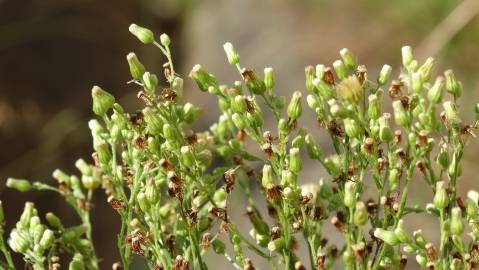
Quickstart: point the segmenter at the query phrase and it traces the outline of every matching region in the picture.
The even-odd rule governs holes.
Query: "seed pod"
[[[386,64],[386,65],[383,66],[381,70],[378,78],[377,81],[380,87],[386,84],[389,80],[391,76],[392,71],[392,67]]]
[[[137,80],[142,80],[143,76],[143,75],[145,72],[146,71],[144,66],[140,61],[136,55],[135,53],[131,52],[126,56],[132,78],[136,79]]]
[[[311,134],[307,134],[305,138],[306,147],[308,154],[311,159],[320,160],[322,153],[320,146],[315,142],[312,135]]]
[[[404,228],[403,222],[404,223],[402,219],[401,218],[398,222],[397,226],[394,231],[395,234],[398,239],[401,243],[407,243],[411,240],[409,240],[409,236]]]
[[[232,44],[229,42],[228,42],[224,44],[223,47],[225,51],[228,61],[231,65],[235,65],[239,64],[240,60],[240,56],[239,55]]]
[[[430,80],[435,63],[435,61],[432,57],[428,57],[430,58],[427,58],[424,64],[420,67],[419,66],[418,73],[420,74],[422,82],[426,82]]]
[[[357,226],[363,226],[367,223],[368,219],[368,213],[365,205],[364,202],[361,201],[356,203],[354,215],[354,224]]]
[[[462,218],[462,212],[460,207],[453,207],[451,211],[450,230],[453,235],[459,236],[463,233],[464,229],[464,226]]]
[[[457,98],[461,96],[462,94],[462,84],[456,79],[452,70],[448,70],[444,72],[444,73],[446,80],[446,88],[448,92],[454,96],[454,98]]]
[[[91,89],[91,94],[93,101],[93,111],[96,115],[101,116],[105,115],[107,111],[111,108],[115,102],[115,98],[110,94],[102,89],[98,86],[93,86],[92,91]]]
[[[141,42],[145,44],[149,44],[154,42],[154,36],[152,31],[146,28],[139,26],[135,24],[131,24],[129,27],[129,31],[138,38]]]
[[[393,103],[394,114],[395,122],[400,126],[404,127],[408,127],[409,125],[409,118],[407,113],[401,101],[399,100],[395,100]]]
[[[340,60],[335,60],[337,61],[333,62],[333,67],[336,73],[336,74],[340,80],[342,80],[346,79],[347,75],[347,70],[345,64]]]
[[[340,50],[340,53],[342,60],[347,68],[350,70],[355,70],[357,66],[357,61],[353,54],[346,48],[344,48]]]
[[[203,69],[201,65],[197,64],[192,69],[189,75],[189,77],[193,79],[197,84],[200,90],[204,92],[208,91],[208,87],[212,87],[216,89],[218,88],[218,85],[216,80],[214,76],[210,74],[204,69]]]
[[[15,189],[20,192],[27,192],[31,190],[32,189],[32,185],[31,184],[28,180],[20,179],[8,178],[6,183],[6,187]]]
[[[446,188],[446,185],[444,181],[440,181],[436,183],[436,192],[433,199],[433,202],[436,208],[440,209],[444,209],[449,203],[449,199]]]
[[[443,95],[444,83],[444,78],[442,77],[438,77],[432,87],[429,89],[428,94],[428,99],[431,103],[435,104],[439,104],[442,100]]]
[[[386,243],[387,244],[393,246],[400,244],[400,242],[395,233],[390,231],[385,230],[381,228],[376,228],[374,231],[374,235],[375,237],[380,239]]]
[[[295,91],[292,96],[291,99],[289,106],[288,104],[287,114],[290,120],[296,120],[301,116],[302,112],[302,107],[301,102],[302,96],[301,92],[297,91]]]
[[[264,70],[264,83],[267,89],[273,89],[275,85],[275,77],[273,72],[273,68],[269,67],[266,67]]]
[[[296,174],[300,172],[302,169],[302,163],[300,155],[299,150],[298,148],[291,148],[289,152],[289,170]]]
[[[353,208],[355,206],[356,202],[356,186],[355,182],[349,181],[348,180],[345,184],[344,189],[344,205],[349,208]]]

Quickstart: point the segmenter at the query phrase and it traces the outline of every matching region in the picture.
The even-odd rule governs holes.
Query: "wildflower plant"
[[[384,65],[377,76],[371,75],[348,49],[340,50],[340,58],[330,66],[321,65],[305,67],[306,104],[315,112],[318,128],[328,133],[334,153],[324,152],[310,132],[297,124],[303,112],[303,91],[293,91],[288,101],[275,93],[275,76],[272,68],[266,67],[262,77],[254,70],[241,66],[239,54],[231,43],[223,44],[228,62],[238,70],[240,80],[229,86],[222,84],[201,65],[195,65],[189,75],[199,89],[217,97],[221,115],[208,131],[194,132],[190,126],[200,118],[201,109],[190,103],[182,103],[184,81],[175,71],[170,52],[170,38],[164,33],[157,40],[151,30],[132,24],[128,30],[143,43],[155,46],[165,55],[164,74],[166,86],[158,76],[147,70],[134,53],[126,55],[132,77],[131,84],[142,88],[137,95],[145,107],[135,113],[126,113],[113,96],[98,86],[92,88],[93,110],[97,117],[88,123],[93,139],[93,163],[89,164],[81,159],[75,163],[81,175],[70,175],[58,170],[52,173],[57,185],[10,178],[6,186],[25,192],[33,189],[58,192],[80,217],[81,225],[66,228],[52,212],[40,219],[32,202],[28,204],[7,241],[11,250],[23,254],[25,261],[35,269],[60,269],[60,256],[71,259],[68,269],[100,269],[92,241],[90,214],[92,197],[97,189],[102,189],[121,220],[117,242],[120,260],[113,269],[129,269],[133,254],[142,257],[151,269],[210,269],[205,253],[214,252],[224,257],[234,269],[256,269],[251,254],[256,254],[255,260],[265,260],[272,269],[332,269],[335,265],[350,269],[403,269],[412,257],[422,269],[475,269],[479,263],[479,193],[471,190],[465,199],[457,195],[465,146],[478,124],[464,122],[457,111],[463,87],[450,70],[433,79],[434,59],[429,57],[422,66],[413,56],[411,47],[402,47],[402,68],[397,78],[392,80],[392,66]],[[408,232],[404,224],[408,215],[428,215],[439,219],[440,242],[436,245],[424,237],[421,231]],[[249,235],[244,235],[232,220],[228,210],[233,192],[243,193],[247,201],[246,216],[251,224]],[[425,205],[410,204],[408,195],[412,180],[427,182],[433,201]],[[308,158],[324,167],[327,175],[317,176],[322,180],[306,179],[311,184],[299,185],[299,178],[307,154]],[[332,223],[344,241],[333,241],[322,231]],[[9,250],[2,239],[0,247],[5,256],[4,269],[14,269]],[[309,261],[301,261],[296,250],[300,242],[307,246]],[[272,114],[277,128],[268,131],[264,125],[265,113]],[[246,146],[252,143],[263,153],[250,152]],[[369,199],[365,193],[366,188],[374,190],[376,196]],[[260,190],[261,198],[253,197],[253,190]],[[257,205],[266,201],[267,212]],[[479,121],[479,106],[473,112]]]

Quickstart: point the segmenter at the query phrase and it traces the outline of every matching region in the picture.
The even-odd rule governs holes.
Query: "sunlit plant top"
[[[143,43],[155,46],[167,57],[163,72],[166,82],[147,70],[134,53],[127,54],[127,59],[135,88],[142,87],[137,96],[145,105],[137,113],[126,113],[113,96],[98,86],[92,88],[93,110],[97,117],[88,123],[93,139],[92,165],[80,158],[75,164],[79,171],[78,177],[57,169],[53,174],[56,184],[9,178],[6,186],[22,191],[45,190],[60,194],[80,218],[81,224],[67,228],[53,212],[39,218],[35,205],[29,201],[15,227],[0,245],[4,256],[3,269],[21,269],[13,264],[10,252],[22,253],[26,263],[34,269],[99,269],[101,264],[93,245],[90,213],[93,196],[99,188],[108,195],[108,202],[121,220],[117,241],[119,260],[112,269],[129,269],[134,255],[144,260],[152,270],[213,269],[216,263],[208,259],[207,253],[216,253],[230,263],[229,269],[254,270],[260,261],[270,269],[404,269],[409,262],[416,269],[475,269],[479,263],[479,193],[471,190],[464,199],[457,195],[457,188],[461,181],[461,163],[467,141],[473,137],[476,124],[463,121],[457,111],[463,88],[450,69],[434,79],[434,58],[428,58],[422,65],[415,59],[409,46],[402,47],[402,67],[392,82],[392,67],[384,64],[378,76],[369,73],[348,49],[343,49],[332,67],[321,65],[305,67],[305,91],[293,91],[288,101],[275,93],[274,69],[267,67],[262,75],[240,65],[240,57],[231,43],[223,44],[228,62],[239,71],[238,81],[229,86],[222,84],[202,66],[196,64],[189,75],[199,89],[217,97],[221,115],[208,131],[192,131],[191,124],[200,119],[201,109],[190,103],[183,103],[183,79],[175,72],[170,51],[170,38],[164,33],[156,40],[151,30],[132,24],[128,30]],[[326,132],[332,146],[323,151],[309,130],[297,124],[303,112],[303,97],[307,92],[306,103],[316,116],[314,128]],[[405,223],[413,221],[419,215],[438,218],[438,243],[424,237],[421,230],[410,232],[405,229]],[[412,181],[424,181],[429,187],[422,192],[432,195],[433,200],[425,206],[408,198]],[[232,193],[243,193],[247,206],[242,220],[233,220],[229,211]],[[307,157],[323,167],[325,172],[297,183]],[[267,130],[264,124],[265,114],[272,114],[277,128]],[[337,229],[336,235],[325,235],[322,228],[332,225]],[[307,256],[298,256],[298,246],[307,247]],[[470,111],[479,120],[479,106]],[[247,230],[234,224],[249,222]],[[375,196],[369,197],[364,194],[367,188]],[[251,152],[251,144],[259,150]]]

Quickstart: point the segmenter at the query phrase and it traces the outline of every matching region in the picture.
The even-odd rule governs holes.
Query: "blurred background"
[[[61,216],[67,224],[78,222],[74,214],[58,197],[48,193],[34,193],[22,194],[4,188],[3,182],[8,176],[38,180],[51,181],[51,172],[59,167],[71,173],[75,172],[73,164],[78,157],[89,159],[92,150],[87,120],[92,117],[90,90],[95,83],[115,95],[126,108],[133,111],[141,105],[135,96],[137,89],[126,83],[130,77],[125,57],[128,52],[135,51],[148,69],[160,73],[164,60],[159,51],[138,42],[127,30],[129,24],[133,22],[148,27],[156,33],[167,32],[171,38],[177,72],[186,76],[194,64],[200,63],[219,78],[220,82],[229,84],[240,78],[236,70],[227,64],[222,47],[223,42],[231,41],[240,53],[243,65],[261,71],[266,66],[274,67],[277,79],[277,91],[289,97],[293,90],[304,90],[304,66],[322,63],[329,65],[339,57],[338,51],[345,46],[356,54],[361,64],[366,64],[372,80],[385,62],[392,65],[397,76],[399,70],[401,45],[412,45],[415,49],[415,54],[422,63],[429,54],[437,59],[439,72],[451,68],[463,82],[465,90],[461,108],[465,119],[473,121],[472,106],[479,98],[479,0],[372,1],[322,0],[201,0],[0,0],[0,197],[6,209],[8,232],[20,214],[26,200],[34,201],[42,214],[50,210]],[[119,227],[117,214],[106,204],[103,193],[99,191],[93,212],[95,244],[102,260],[101,269],[109,269],[117,259],[115,236]],[[185,89],[186,99],[200,106],[208,106],[197,129],[206,129],[216,120],[218,112],[215,99],[197,90],[188,80]],[[479,143],[471,143],[466,152],[460,194],[471,188],[479,189],[475,169],[479,160]],[[417,181],[412,191],[412,202],[423,204],[431,198],[422,182]],[[321,169],[309,169],[302,177],[303,182],[317,182],[321,175]],[[411,231],[430,223],[437,228],[434,222],[424,217],[408,224]],[[436,241],[437,230],[425,230],[426,238]],[[242,199],[238,196],[238,218],[244,213]],[[314,128],[314,116],[306,113],[310,128]],[[224,269],[223,259],[219,257],[217,269]],[[322,145],[327,149],[329,141],[323,140]],[[23,265],[20,258],[16,258],[20,269]],[[331,229],[331,237],[340,237]]]

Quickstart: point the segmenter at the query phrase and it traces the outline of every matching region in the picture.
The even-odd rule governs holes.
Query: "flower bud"
[[[313,66],[308,66],[305,68],[306,84],[306,88],[309,92],[314,93],[315,93],[315,86],[313,82],[315,74],[315,70]]]
[[[225,252],[225,245],[221,240],[217,239],[214,239],[211,244],[215,253],[220,254],[224,254]]]
[[[446,80],[446,88],[448,92],[454,96],[454,98],[457,98],[461,96],[462,92],[462,84],[456,79],[452,70],[448,70],[444,72],[444,73]]]
[[[210,74],[204,69],[203,69],[201,65],[198,64],[194,66],[189,75],[189,77],[193,79],[197,84],[201,91],[205,92],[208,91],[208,87],[218,88],[218,85],[216,80],[214,76]]]
[[[98,155],[98,158],[101,164],[108,164],[112,157],[112,155],[108,144],[103,141],[99,141],[94,145],[94,149]]]
[[[420,74],[422,82],[426,82],[430,80],[432,73],[434,67],[435,61],[432,57],[428,57],[430,58],[427,58],[424,64],[418,69],[418,73]]]
[[[440,209],[444,209],[448,205],[449,201],[449,199],[446,188],[446,185],[444,181],[440,181],[436,183],[436,192],[433,199],[433,202],[436,208]]]
[[[449,154],[447,148],[448,147],[441,147],[437,156],[436,160],[437,164],[441,167],[442,170],[445,170],[447,167],[448,169],[449,161]]]
[[[246,101],[244,97],[240,95],[236,95],[231,101],[231,107],[233,111],[233,112],[240,113],[245,113],[247,110],[247,106]]]
[[[170,45],[171,41],[170,37],[165,33],[164,33],[160,35],[160,42],[163,46],[168,47]]]
[[[360,201],[361,202],[357,202],[356,205],[354,215],[354,224],[357,226],[363,226],[367,223],[368,219],[368,213],[365,205],[364,202]]]
[[[448,170],[448,174],[450,178],[456,178],[462,174],[462,168],[457,157],[456,153],[453,153],[451,162],[449,165]]]
[[[91,94],[93,101],[93,111],[96,115],[101,116],[105,115],[107,111],[111,108],[115,102],[115,98],[110,94],[99,87],[97,86],[93,86],[91,93]]]
[[[325,66],[321,64],[317,64],[319,65],[316,65],[315,70],[315,74],[316,78],[320,79],[321,81],[325,73]]]
[[[412,51],[412,48],[409,46],[405,46],[401,48],[402,56],[402,62],[404,67],[408,68],[411,63],[414,59]]]
[[[377,79],[379,86],[382,86],[386,84],[389,80],[391,76],[392,71],[392,67],[391,66],[386,64],[386,65],[383,66],[380,72],[378,79]]]
[[[468,219],[474,219],[478,217],[479,215],[479,207],[477,204],[470,200],[468,200],[466,206],[466,212]]]
[[[333,67],[339,79],[343,80],[346,79],[347,75],[347,70],[345,65],[342,60],[337,60],[333,63]]]
[[[149,93],[153,93],[155,91],[158,84],[158,79],[156,75],[149,72],[145,72],[142,77],[144,85],[144,86]]]
[[[302,169],[302,163],[300,155],[299,148],[291,148],[289,151],[289,170],[296,174],[300,172]]]
[[[377,94],[371,94],[368,98],[369,103],[368,106],[368,115],[370,119],[374,119],[374,120],[378,119],[381,115],[381,105],[379,101],[379,98]]]
[[[448,123],[454,126],[458,125],[462,122],[457,111],[455,104],[450,101],[448,101],[443,103],[443,106]]]
[[[395,100],[393,103],[394,114],[395,122],[400,126],[404,127],[408,127],[409,125],[409,118],[407,113],[401,101],[399,100]]]
[[[451,209],[450,229],[451,233],[455,235],[459,236],[463,233],[464,229],[464,226],[462,218],[462,212],[460,207],[455,207]]]
[[[238,129],[244,129],[246,127],[246,123],[244,117],[237,113],[234,113],[232,116],[232,118],[233,122]]]
[[[265,188],[273,184],[273,174],[272,167],[269,165],[265,165],[263,166],[262,177],[262,186]]]
[[[479,192],[478,192],[474,190],[470,190],[469,192],[468,190],[467,197],[477,205],[479,205]]]
[[[320,160],[322,153],[320,146],[315,142],[313,137],[311,134],[307,134],[305,137],[306,149],[308,154],[311,159]]]
[[[48,223],[53,227],[59,229],[63,227],[63,226],[59,217],[58,217],[54,214],[52,212],[48,212],[45,217]]]
[[[334,178],[338,177],[341,173],[341,161],[339,156],[337,155],[332,155],[327,158],[324,159],[323,164],[326,169],[330,175]]]
[[[239,55],[232,44],[229,42],[228,42],[224,44],[223,47],[227,56],[228,61],[231,65],[235,65],[239,64],[240,60],[240,56]]]
[[[266,67],[264,70],[264,83],[267,89],[273,89],[275,85],[275,77],[273,72],[273,68],[269,67]]]
[[[297,174],[296,174],[290,170],[284,170],[282,171],[281,180],[281,185],[286,186],[296,186],[297,184]]]
[[[129,27],[129,31],[138,38],[141,42],[145,44],[149,44],[154,42],[154,36],[152,31],[146,28],[139,26],[135,24],[131,24]]]
[[[374,235],[375,237],[380,239],[386,243],[387,244],[393,246],[400,244],[400,242],[395,233],[390,231],[385,230],[381,228],[376,228],[374,231]]]
[[[363,98],[364,90],[362,86],[356,76],[353,75],[343,79],[336,87],[337,93],[340,99],[346,101],[353,103],[357,103]]]
[[[401,243],[408,243],[409,241],[409,236],[404,228],[403,222],[404,223],[402,219],[401,218],[398,222],[396,229],[394,231],[395,234],[398,239]]]
[[[344,122],[345,131],[348,136],[352,138],[356,138],[360,136],[362,131],[360,125],[353,119],[347,118],[343,120]]]
[[[411,76],[411,86],[412,92],[417,94],[421,94],[423,90],[423,83],[421,78],[421,74],[418,72],[414,72]]]
[[[444,78],[442,77],[438,77],[432,87],[429,89],[428,94],[428,99],[431,103],[436,104],[440,103],[442,101],[444,85]]]
[[[148,131],[153,135],[161,135],[161,134],[163,130],[163,121],[160,116],[158,112],[157,114],[152,108],[148,107],[146,107],[146,108],[142,110],[143,115]]]
[[[100,179],[97,177],[92,176],[82,175],[81,179],[83,187],[86,189],[91,190],[93,190],[99,187],[101,183]]]
[[[308,95],[306,100],[309,107],[314,110],[314,109],[318,108],[320,104],[318,99],[314,96],[312,95]]]
[[[289,106],[288,104],[287,114],[289,118],[289,119],[294,120],[298,119],[301,116],[302,112],[302,107],[301,102],[302,96],[301,92],[297,91],[296,90],[293,94]]]
[[[85,270],[85,267],[83,261],[83,257],[81,254],[77,253],[72,259],[72,260],[69,265],[69,270]]]
[[[43,234],[39,242],[39,244],[42,248],[46,250],[47,249],[52,245],[55,239],[54,234],[55,233],[51,230],[47,229],[43,232]]]
[[[390,114],[388,113],[384,113],[379,119],[379,128],[380,128],[379,132],[379,136],[380,140],[384,142],[389,143],[392,141],[393,137],[393,132],[389,125]]]
[[[318,95],[322,96],[325,99],[332,98],[334,95],[334,90],[331,85],[325,82],[322,79],[316,78],[313,80],[313,84],[318,90]]]
[[[11,249],[16,252],[20,253],[24,253],[28,250],[31,245],[28,234],[25,232],[14,229],[10,234],[10,239],[9,237],[8,243]]]
[[[349,208],[353,208],[355,206],[356,202],[356,186],[355,182],[349,181],[348,180],[345,184],[344,189],[344,205]]]
[[[186,146],[182,146],[180,150],[181,154],[181,157],[183,162],[186,167],[190,167],[194,166],[195,162],[195,159],[192,147],[188,145],[184,145]]]
[[[347,68],[350,70],[355,70],[357,66],[357,61],[353,54],[346,48],[344,48],[340,50],[340,53],[342,60]]]
[[[141,192],[139,192],[136,197],[138,204],[140,208],[143,212],[147,212],[150,208],[150,204],[147,198],[145,193]]]
[[[276,251],[280,251],[284,249],[285,247],[285,242],[283,237],[282,237],[275,239],[268,243],[268,250],[271,252]]]
[[[178,140],[177,133],[174,127],[167,123],[166,122],[163,126],[162,131],[163,129],[163,135],[167,141],[169,141],[174,142]]]
[[[427,259],[424,255],[420,254],[417,254],[416,256],[416,260],[419,265],[423,267],[425,267],[427,264]]]
[[[399,175],[400,173],[398,169],[394,168],[392,168],[389,173],[388,182],[391,190],[395,190],[397,188],[399,180]]]
[[[32,185],[31,184],[28,180],[20,179],[8,178],[6,183],[6,187],[15,189],[20,192],[27,192],[31,190],[32,189]]]
[[[143,76],[143,75],[145,72],[145,68],[141,62],[139,60],[135,53],[131,52],[127,55],[127,61],[129,65],[130,72],[132,77],[137,80],[142,80]]]
[[[260,79],[254,70],[243,69],[242,71],[242,75],[246,84],[246,87],[253,93],[259,95],[263,95],[266,89],[266,87],[264,81]]]
[[[225,189],[221,188],[217,190],[216,190],[213,196],[213,200],[217,206],[221,208],[225,208],[226,206],[227,193],[226,193]]]

